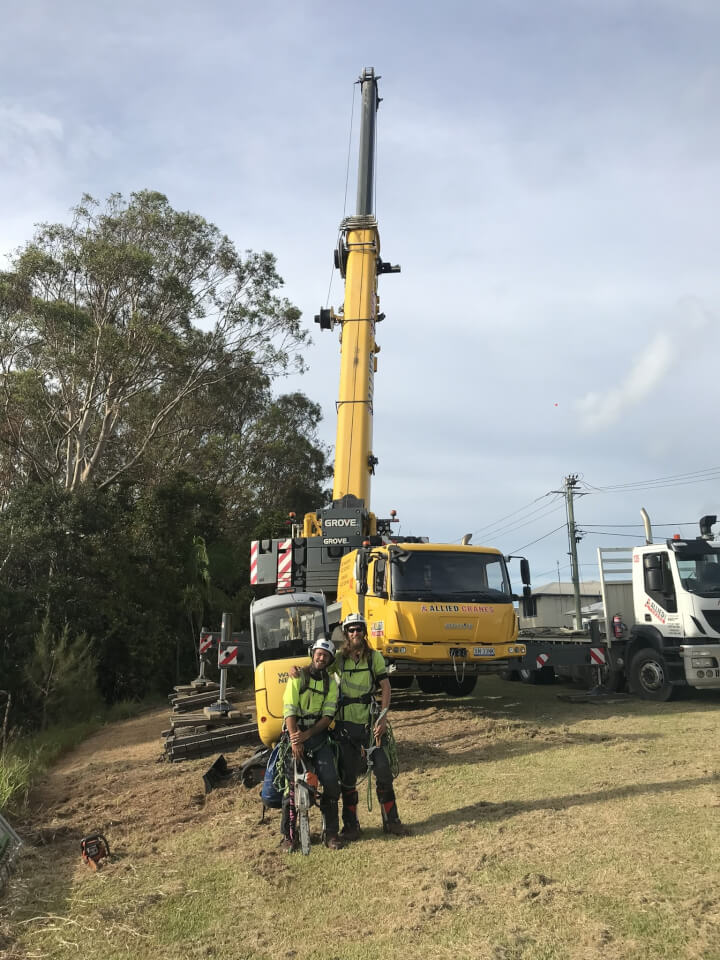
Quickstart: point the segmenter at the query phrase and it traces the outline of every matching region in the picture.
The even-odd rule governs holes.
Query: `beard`
[[[349,642],[350,650],[355,654],[361,653],[364,651],[366,644],[366,639],[364,635],[353,634],[350,638],[350,644]]]

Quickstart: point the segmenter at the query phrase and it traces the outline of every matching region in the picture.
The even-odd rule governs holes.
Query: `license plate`
[[[467,650],[464,648],[450,648],[450,657],[467,657]]]
[[[476,657],[495,657],[495,651],[493,647],[475,647],[472,654]]]

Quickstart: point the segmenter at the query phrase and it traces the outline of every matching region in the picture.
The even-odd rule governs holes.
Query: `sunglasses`
[[[347,633],[365,633],[365,628],[361,626],[349,626],[346,630]]]

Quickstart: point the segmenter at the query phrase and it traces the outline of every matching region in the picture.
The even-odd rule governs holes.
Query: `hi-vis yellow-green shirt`
[[[371,650],[356,663],[351,657],[345,658],[339,653],[333,666],[337,673],[340,684],[340,707],[339,720],[366,725],[370,722],[370,695],[378,683],[387,677],[387,667],[383,656],[378,650]],[[366,701],[351,703],[346,701],[358,699]]]
[[[310,728],[322,717],[333,718],[337,710],[338,686],[334,677],[313,679],[304,669],[298,677],[288,679],[283,700],[283,714],[285,718],[292,716],[297,718],[298,726],[304,730]],[[327,693],[324,691],[327,684]]]

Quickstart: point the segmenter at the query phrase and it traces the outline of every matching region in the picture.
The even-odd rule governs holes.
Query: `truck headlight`
[[[693,668],[713,668],[717,667],[717,662],[715,658],[710,656],[699,656],[691,658],[691,664]]]

